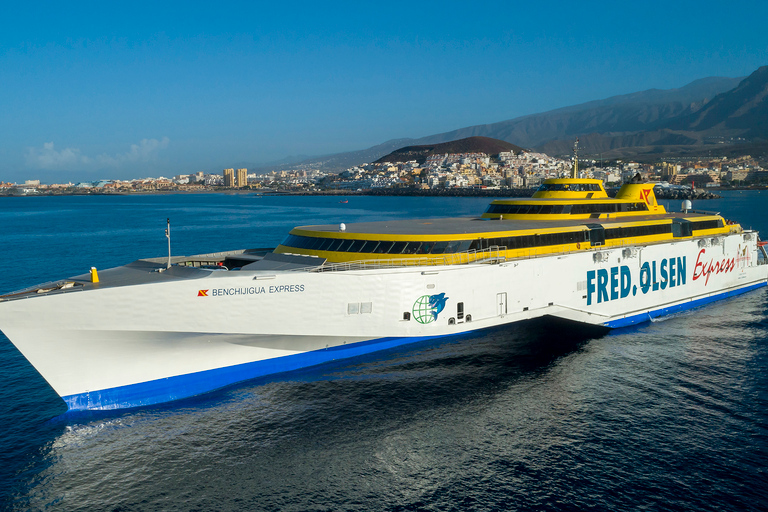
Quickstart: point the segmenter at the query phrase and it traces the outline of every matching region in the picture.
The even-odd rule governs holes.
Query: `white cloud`
[[[73,167],[80,167],[90,164],[90,158],[80,155],[80,150],[76,148],[66,148],[59,151],[55,150],[53,142],[48,142],[43,144],[43,148],[27,148],[25,158],[28,166],[37,169],[47,169],[51,170],[62,169],[69,169]]]
[[[92,158],[82,154],[78,148],[67,148],[60,150],[55,150],[53,141],[44,143],[42,148],[27,147],[25,158],[27,166],[34,169],[51,170],[94,170],[107,167],[114,168],[127,164],[147,162],[156,159],[160,151],[168,147],[170,142],[168,136],[161,139],[143,139],[137,144],[132,144],[127,152],[114,155],[102,154]]]
[[[128,152],[112,156],[105,154],[97,156],[97,161],[103,165],[108,166],[118,166],[124,163],[145,162],[155,159],[160,151],[168,147],[170,141],[168,137],[164,137],[160,140],[156,139],[143,139],[137,144],[132,144]]]

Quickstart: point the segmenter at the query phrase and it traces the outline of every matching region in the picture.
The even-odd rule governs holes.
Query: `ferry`
[[[546,180],[530,199],[495,199],[478,218],[449,218],[295,227],[277,248],[242,250],[192,256],[170,256],[166,257],[144,259],[116,268],[92,272],[0,296],[0,328],[62,398],[70,410],[107,410],[151,405],[194,396],[241,381],[294,370],[423,340],[448,337],[545,316],[612,328],[629,326],[767,286],[768,256],[758,234],[716,213],[696,211],[686,204],[681,212],[669,212],[654,198],[653,183],[627,183],[611,198],[600,181],[573,177]]]

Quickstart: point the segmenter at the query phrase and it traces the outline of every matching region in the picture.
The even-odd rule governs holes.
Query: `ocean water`
[[[768,292],[761,290],[648,324],[620,330],[573,329],[554,322],[536,321],[438,342],[424,342],[270,379],[260,379],[173,404],[109,413],[64,414],[65,405],[4,336],[0,335],[0,508],[10,510],[356,510],[768,510]],[[489,200],[480,198],[386,198],[352,197],[344,204],[336,197],[261,197],[253,195],[204,194],[101,197],[0,198],[0,293],[145,257],[166,255],[165,219],[170,216],[174,254],[185,254],[277,245],[294,225],[479,214]],[[730,192],[723,199],[697,203],[696,208],[718,211],[768,235],[768,192]]]

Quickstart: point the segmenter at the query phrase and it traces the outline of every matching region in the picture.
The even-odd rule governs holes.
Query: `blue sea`
[[[615,331],[576,330],[548,321],[526,322],[480,334],[415,344],[270,379],[251,381],[188,400],[122,412],[66,414],[64,403],[4,336],[0,335],[0,508],[9,510],[124,511],[185,510],[349,511],[552,510],[768,510],[768,292],[764,289],[655,322]],[[0,293],[149,257],[167,255],[165,228],[170,217],[173,254],[195,254],[232,249],[276,246],[295,225],[481,214],[489,200],[481,198],[362,197],[272,197],[247,194],[156,195],[0,198]],[[694,203],[695,208],[716,211],[768,235],[768,192],[727,192],[722,199]]]

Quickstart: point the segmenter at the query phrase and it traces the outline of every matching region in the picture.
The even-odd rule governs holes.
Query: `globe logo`
[[[430,323],[436,321],[439,313],[444,309],[447,298],[444,292],[436,295],[425,295],[418,298],[415,302],[412,310],[414,318],[417,322],[424,324]]]

